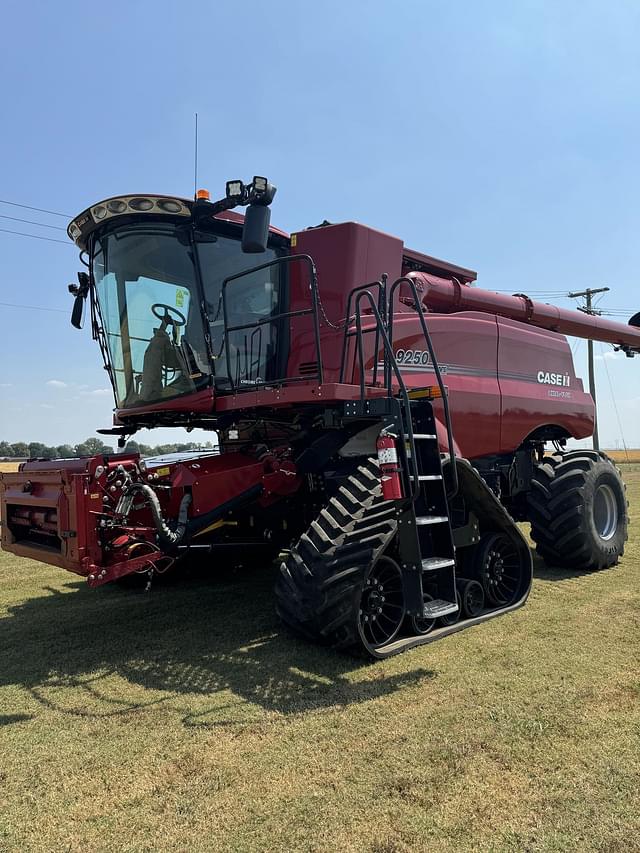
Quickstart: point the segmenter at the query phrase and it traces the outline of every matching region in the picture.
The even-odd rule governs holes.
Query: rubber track
[[[316,642],[342,649],[361,645],[358,629],[358,612],[361,588],[368,568],[375,562],[396,532],[397,525],[393,503],[382,501],[379,470],[376,461],[368,460],[357,467],[295,545],[281,566],[275,589],[276,609],[281,619],[295,632]]]
[[[614,564],[620,554],[608,561],[603,561],[594,555],[584,534],[584,504],[582,490],[586,480],[586,476],[596,460],[609,463],[622,481],[621,473],[611,460],[603,454],[578,450],[562,456],[555,455],[536,467],[528,502],[531,536],[536,544],[536,550],[549,566],[565,566],[570,568],[599,569]]]

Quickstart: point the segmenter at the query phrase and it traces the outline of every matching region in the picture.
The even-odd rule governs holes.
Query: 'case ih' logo
[[[570,385],[570,376],[567,374],[553,373],[542,371],[537,372],[537,379],[538,383],[558,386],[569,387]]]

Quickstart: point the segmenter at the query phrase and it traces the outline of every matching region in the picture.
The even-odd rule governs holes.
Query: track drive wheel
[[[627,538],[628,510],[624,484],[619,471],[610,459],[603,454],[587,451],[576,451],[536,466],[532,480],[528,503],[531,532],[538,554],[551,566],[597,570],[615,565],[624,552],[624,545]]]
[[[368,459],[357,466],[294,546],[281,566],[275,588],[276,609],[283,622],[296,633],[316,642],[342,649],[360,649],[372,655],[397,635],[405,616],[400,569],[395,561],[382,553],[393,538],[397,528],[393,504],[382,500],[379,470],[376,462]]]

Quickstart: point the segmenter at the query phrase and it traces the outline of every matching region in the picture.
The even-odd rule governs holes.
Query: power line
[[[624,436],[621,419],[619,413],[608,368],[602,343],[600,341],[600,348],[602,355],[602,361],[604,365],[607,377],[613,405],[616,416],[624,450],[627,461],[629,461],[629,456],[627,447]]]
[[[0,199],[0,204],[4,204],[31,210],[48,214],[53,215],[59,216],[68,219],[72,219],[73,217],[69,215],[49,210],[22,204]]]
[[[13,308],[44,311],[69,314],[69,312],[62,309],[40,306],[29,305],[10,303],[0,302],[0,306]]]
[[[24,232],[20,232],[8,229],[0,228],[0,232],[36,239],[63,244],[73,248],[73,244],[71,242],[42,236],[33,234],[29,234]]]
[[[51,229],[58,230],[66,232],[66,229],[60,226],[55,226],[39,222],[32,220],[23,219],[6,215],[0,214],[0,218],[11,220],[17,222],[34,225],[41,227],[45,227]]]

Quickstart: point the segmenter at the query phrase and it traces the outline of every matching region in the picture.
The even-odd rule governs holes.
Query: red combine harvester
[[[586,450],[564,452],[565,440],[592,435],[595,405],[575,373],[565,333],[608,342],[632,356],[640,351],[639,314],[627,326],[532,301],[525,295],[503,296],[474,287],[476,273],[405,248],[402,240],[355,223],[326,224],[289,235],[269,226],[274,187],[265,178],[228,182],[226,198],[212,204],[204,191],[193,201],[154,195],[118,196],[94,205],[73,220],[68,230],[88,268],[74,287],[73,325],[80,328],[84,303],[89,300],[92,327],[115,392],[114,428],[100,432],[118,436],[120,448],[140,428],[175,426],[216,430],[220,451],[146,460],[133,453],[21,464],[19,472],[1,475],[3,549],[75,572],[95,587],[138,574],[145,581],[199,552],[210,553],[211,566],[258,557],[265,564],[282,555],[274,594],[282,621],[301,636],[340,648],[359,648],[379,659],[511,611],[525,602],[532,581],[532,556],[516,521],[529,521],[538,552],[549,565],[599,570],[614,565],[623,553],[628,519],[624,487],[617,469],[603,453]],[[244,217],[231,210],[245,205]]]

